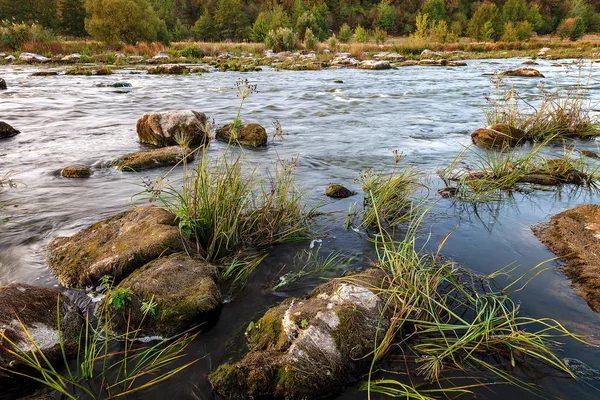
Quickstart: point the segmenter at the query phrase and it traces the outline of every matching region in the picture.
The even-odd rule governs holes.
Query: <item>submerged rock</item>
[[[2,121],[0,121],[0,139],[8,138],[16,135],[20,133],[21,132],[17,130],[8,124]]]
[[[165,337],[169,337],[181,332],[195,325],[209,322],[217,316],[222,302],[221,294],[216,281],[218,276],[216,267],[204,261],[194,259],[183,253],[157,259],[138,269],[119,284],[117,288],[128,288],[132,290],[132,299],[122,311],[114,312],[113,329],[119,332],[126,332],[129,317],[129,327],[140,327],[145,335],[159,335]],[[156,304],[154,315],[150,314],[145,317],[142,308],[142,303],[152,298]]]
[[[67,287],[81,287],[98,285],[101,277],[105,275],[112,276],[116,284],[136,269],[159,257],[184,250],[184,243],[179,230],[176,216],[158,207],[145,207],[118,214],[106,220],[100,221],[70,237],[54,237],[47,246],[47,263],[61,284]]]
[[[580,151],[580,153],[584,156],[594,159],[600,159],[600,156],[596,153],[591,151],[585,150]]]
[[[578,170],[569,162],[563,159],[551,159],[546,161],[544,166],[538,170],[519,178],[518,182],[523,182],[544,185],[552,185],[567,184],[584,185],[590,180],[589,176],[584,172]]]
[[[544,78],[545,76],[536,69],[527,67],[521,67],[514,70],[508,70],[503,72],[502,74],[503,76],[524,77],[539,77]]]
[[[261,125],[252,123],[250,124],[243,124],[233,135],[232,128],[234,126],[230,123],[218,129],[216,133],[216,139],[227,142],[236,142],[242,145],[256,148],[266,146],[268,141],[268,135],[265,129]]]
[[[473,143],[484,148],[499,149],[515,146],[525,140],[526,136],[525,132],[518,128],[505,124],[494,124],[484,128],[480,128],[473,132],[471,136]]]
[[[339,199],[349,197],[355,194],[356,193],[339,184],[332,184],[328,186],[327,187],[325,192],[326,196]]]
[[[67,178],[87,178],[91,176],[91,171],[89,167],[85,165],[77,164],[78,165],[73,165],[65,167],[60,171],[60,176]]]
[[[37,71],[32,74],[32,76],[37,77],[58,76],[58,72],[56,71]]]
[[[11,341],[22,350],[29,352],[34,347],[27,334],[31,335],[35,343],[49,360],[55,360],[63,356],[59,343],[58,323],[60,322],[61,333],[61,337],[67,354],[76,352],[80,330],[83,325],[83,320],[80,316],[77,308],[67,297],[63,296],[56,290],[17,283],[13,283],[6,286],[0,287],[0,368],[14,368],[20,366],[20,361],[5,350],[10,349],[16,350],[8,343],[7,339]],[[59,310],[60,314],[60,321],[57,319],[57,308],[60,296]],[[17,315],[27,330],[23,330],[21,323],[16,319]]]
[[[148,69],[147,74],[162,74],[177,75],[181,75],[189,73],[189,68],[185,66],[178,64],[174,64],[170,65],[162,65],[151,68]]]
[[[209,138],[205,130],[206,128],[207,118],[205,114],[190,110],[180,110],[182,111],[154,112],[144,114],[137,122],[136,126],[138,137],[140,142],[161,147],[179,144],[177,141],[188,141],[192,145],[199,145],[207,143]]]
[[[529,59],[531,60],[527,60],[522,63],[524,65],[539,65],[538,63],[533,60]]]
[[[1,78],[0,79],[0,90],[5,90],[7,89],[7,85],[5,80]]]
[[[78,66],[74,68],[70,69],[65,72],[65,75],[78,76],[99,76],[112,75],[113,73],[111,69],[103,66],[91,68],[83,68]]]
[[[178,146],[169,146],[167,147],[140,151],[138,152],[127,154],[113,161],[112,165],[123,171],[138,171],[175,165],[181,161],[184,157],[188,157],[190,161],[194,159],[194,153],[189,149]]]
[[[592,204],[585,204],[552,216],[551,221],[534,226],[533,231],[538,238],[552,251],[568,264],[563,267],[564,272],[571,280],[578,294],[583,297],[594,311],[600,312],[600,265],[597,260],[600,253],[600,205]]]
[[[334,280],[318,287],[305,299],[289,299],[266,312],[258,322],[249,326],[247,332],[249,351],[241,360],[232,364],[223,364],[208,377],[217,393],[227,399],[269,398],[296,399],[325,398],[338,392],[346,385],[355,381],[363,374],[370,364],[367,355],[372,352],[377,339],[382,337],[389,325],[389,315],[383,311],[385,300],[378,296],[378,289],[386,287],[386,274],[380,269],[372,269],[346,279]]]

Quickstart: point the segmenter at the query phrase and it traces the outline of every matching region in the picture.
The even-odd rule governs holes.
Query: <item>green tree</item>
[[[435,25],[439,20],[445,19],[446,15],[446,11],[445,4],[443,0],[426,0],[421,9],[421,14],[427,14],[431,25]]]
[[[86,5],[86,10],[89,16],[85,21],[85,27],[88,33],[95,39],[110,43],[124,42],[134,44],[140,41],[156,41],[159,37],[159,33],[166,32],[166,24],[158,16],[156,12],[148,0],[87,0]]]
[[[240,41],[248,38],[250,33],[248,17],[242,8],[242,4],[240,0],[218,0],[214,15],[215,26],[221,39],[228,39]]]
[[[261,12],[257,17],[252,27],[251,35],[250,36],[252,41],[258,42],[262,42],[264,41],[269,30],[269,25],[263,12]]]
[[[480,40],[485,40],[498,39],[502,34],[502,22],[500,17],[500,13],[495,3],[485,2],[476,10],[468,24],[467,31],[468,36]]]
[[[341,27],[338,33],[338,37],[341,43],[349,43],[352,39],[353,32],[349,25],[345,22]]]
[[[509,22],[515,24],[520,21],[526,20],[528,16],[529,8],[525,0],[508,0],[502,8],[502,18],[505,23]]]
[[[84,0],[62,0],[60,12],[61,16],[60,21],[60,29],[64,34],[79,37],[88,35],[85,29],[85,21],[86,13]]]
[[[195,38],[201,40],[206,41],[217,40],[218,36],[215,25],[214,20],[211,14],[207,8],[205,8],[201,16],[197,20],[192,28],[192,32]]]
[[[55,30],[59,28],[58,8],[58,4],[57,0],[0,0],[0,20],[10,19],[17,22],[38,23],[44,27]]]
[[[379,27],[387,32],[390,32],[394,30],[396,23],[396,13],[394,9],[390,4],[390,0],[383,0],[377,7],[377,15],[375,20],[375,24]]]

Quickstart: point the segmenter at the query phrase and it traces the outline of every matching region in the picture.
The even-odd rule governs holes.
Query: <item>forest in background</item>
[[[600,31],[600,0],[504,0],[482,1],[456,0],[288,0],[279,2],[271,0],[18,0],[0,0],[0,45],[16,48],[24,41],[42,41],[47,37],[90,37],[108,43],[167,42],[191,39],[206,41],[252,41],[256,42],[283,41],[324,41],[333,35],[341,42],[385,41],[388,35],[411,35],[443,42],[465,36],[484,41],[502,41],[525,40],[536,34],[554,34],[575,40],[586,33]]]

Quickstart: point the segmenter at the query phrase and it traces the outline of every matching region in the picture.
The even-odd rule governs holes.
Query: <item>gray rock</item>
[[[150,144],[161,147],[180,144],[176,141],[189,140],[189,144],[198,145],[206,143],[209,139],[206,130],[207,117],[203,113],[190,110],[183,110],[179,111],[159,112],[145,113],[137,122],[136,128],[140,142]]]
[[[21,132],[17,130],[8,124],[2,121],[0,121],[0,139],[8,138],[16,135],[20,133]]]

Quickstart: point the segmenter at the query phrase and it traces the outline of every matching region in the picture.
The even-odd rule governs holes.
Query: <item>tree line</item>
[[[190,39],[209,41],[266,41],[275,32],[289,32],[301,40],[309,35],[316,40],[324,41],[333,34],[345,41],[371,31],[386,35],[414,35],[418,37],[431,37],[442,41],[465,35],[480,40],[523,40],[534,34],[556,33],[563,37],[575,39],[587,32],[600,32],[600,0],[488,0],[482,1],[458,0],[212,0],[0,0],[0,20],[4,25],[17,23],[36,24],[61,35],[72,37],[90,37],[110,43],[124,42],[133,44],[140,41],[176,41]]]

